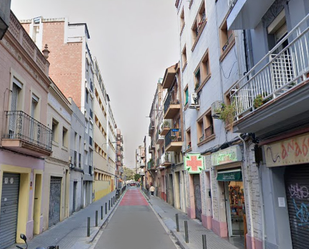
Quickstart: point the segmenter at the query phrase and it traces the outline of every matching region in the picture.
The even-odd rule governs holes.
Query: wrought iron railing
[[[267,54],[245,75],[231,88],[230,92],[231,100],[234,101],[236,107],[235,114],[236,121],[240,119],[266,103],[269,100],[277,98],[291,89],[296,86],[307,80],[309,76],[309,27],[307,23],[309,20],[309,14],[296,26]],[[283,44],[289,44],[280,50]]]
[[[166,135],[165,138],[165,147],[168,147],[171,143],[172,142],[178,142],[182,141],[181,133],[180,129],[178,129],[176,130],[178,131],[174,131],[177,129],[171,129]]]
[[[36,146],[46,150],[52,151],[52,130],[47,127],[29,115],[22,111],[5,111],[6,123],[3,133],[3,138],[8,139],[18,139]]]
[[[177,100],[173,99],[173,95],[170,93],[169,93],[164,103],[164,113],[166,113],[168,109],[171,104],[179,104],[179,100]]]

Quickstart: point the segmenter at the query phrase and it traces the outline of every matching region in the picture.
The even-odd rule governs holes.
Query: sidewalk
[[[194,219],[190,219],[185,213],[171,206],[156,196],[152,196],[149,198],[145,196],[148,201],[151,205],[154,211],[159,215],[166,226],[170,231],[176,238],[183,249],[203,249],[202,239],[202,235],[206,235],[207,245],[206,249],[239,249],[233,245],[226,240],[218,236],[212,231],[207,229],[202,225],[200,221]],[[185,219],[188,223],[189,243],[186,243],[185,240],[184,223]],[[179,232],[176,231],[175,215],[178,212],[179,220]]]
[[[104,225],[105,222],[112,213],[114,209],[117,205],[118,201],[113,205],[111,200],[115,195],[115,190],[99,200],[90,204],[90,205],[85,208],[80,210],[69,217],[63,221],[58,223],[54,226],[43,232],[43,233],[36,236],[28,242],[28,248],[34,249],[39,246],[47,248],[49,246],[55,245],[59,245],[59,249],[87,249],[91,247],[91,243],[99,231],[99,228]],[[90,217],[90,237],[87,237],[87,217]],[[95,214],[98,210],[98,225],[99,226],[95,227]],[[103,206],[103,218],[101,221],[101,206]],[[107,214],[105,214],[105,203],[107,203]],[[16,245],[10,247],[7,249],[16,249]],[[109,200],[111,204],[110,211],[109,209]],[[23,247],[24,247],[24,244],[17,244]]]

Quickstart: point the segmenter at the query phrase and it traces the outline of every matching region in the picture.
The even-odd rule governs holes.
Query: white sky
[[[90,36],[89,47],[91,52],[98,60],[101,72],[110,100],[116,122],[124,137],[124,164],[128,167],[135,167],[135,149],[143,143],[144,136],[148,136],[149,114],[158,79],[163,76],[166,68],[176,63],[179,59],[179,37],[177,25],[177,18],[175,5],[175,0],[11,0],[11,8],[18,19],[27,19],[42,16],[46,18],[56,18],[67,17],[71,23],[87,23]]]

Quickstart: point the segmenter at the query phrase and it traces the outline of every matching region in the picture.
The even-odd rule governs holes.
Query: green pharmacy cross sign
[[[203,157],[199,154],[186,154],[184,157],[184,168],[189,172],[187,173],[193,174],[197,174],[201,173],[204,168],[204,164]]]

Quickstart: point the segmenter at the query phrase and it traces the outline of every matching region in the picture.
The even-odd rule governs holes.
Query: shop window
[[[234,45],[235,43],[235,38],[234,33],[232,30],[228,30],[227,27],[227,22],[226,17],[223,22],[219,28],[219,35],[221,52],[220,61],[222,61],[226,56]]]

